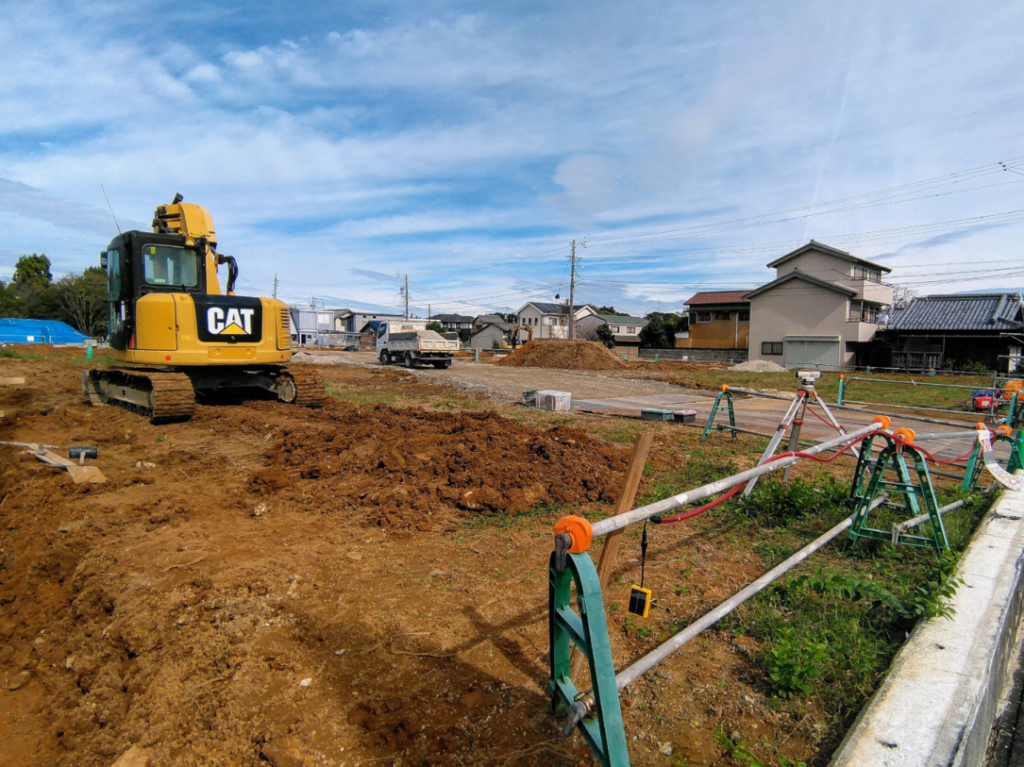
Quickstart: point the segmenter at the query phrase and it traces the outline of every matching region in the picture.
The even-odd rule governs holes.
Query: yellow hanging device
[[[632,584],[630,588],[628,607],[628,612],[643,618],[648,618],[652,602],[652,591],[643,587],[646,555],[648,545],[647,524],[645,520],[641,543],[641,585]]]

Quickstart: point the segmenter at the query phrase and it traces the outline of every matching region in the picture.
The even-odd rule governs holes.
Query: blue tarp
[[[15,319],[0,319],[0,344],[31,344],[35,343],[58,344],[83,344],[89,337],[76,330],[66,323],[55,320]]]

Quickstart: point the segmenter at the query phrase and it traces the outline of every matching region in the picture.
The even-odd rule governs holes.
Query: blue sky
[[[0,18],[0,279],[7,279],[21,253],[46,252],[58,274],[90,266],[116,231],[99,186],[103,184],[122,228],[148,229],[154,207],[178,193],[211,209],[222,250],[239,258],[239,292],[269,295],[276,273],[280,297],[297,304],[317,295],[329,306],[395,307],[399,302],[397,273],[408,273],[414,310],[481,312],[566,295],[569,242],[587,240],[577,298],[637,313],[678,308],[698,289],[750,288],[771,278],[764,264],[813,237],[892,267],[891,281],[927,293],[1024,286],[1024,4],[696,2],[314,3],[5,2]]]

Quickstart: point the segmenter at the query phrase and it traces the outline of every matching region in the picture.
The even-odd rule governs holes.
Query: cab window
[[[198,255],[193,249],[164,245],[149,245],[143,246],[144,279],[149,285],[164,286],[196,287],[198,283]]]
[[[118,250],[111,250],[106,253],[108,292],[109,300],[117,300],[121,298],[121,292],[122,284],[120,254]]]
[[[378,338],[383,338],[387,330],[387,324],[381,324],[378,329]]]

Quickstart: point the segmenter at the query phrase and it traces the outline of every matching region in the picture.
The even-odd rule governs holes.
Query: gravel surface
[[[523,392],[527,390],[554,390],[571,392],[573,399],[603,398],[676,393],[684,391],[683,387],[663,382],[636,378],[631,371],[571,371],[535,368],[516,368],[456,359],[450,369],[414,368],[408,371],[419,377],[438,383],[446,383],[461,391],[482,393],[498,401],[507,402],[521,401]],[[369,353],[343,352],[305,352],[294,355],[295,362],[319,364],[335,364],[379,367],[377,360]],[[696,394],[693,389],[685,389],[688,394]]]

